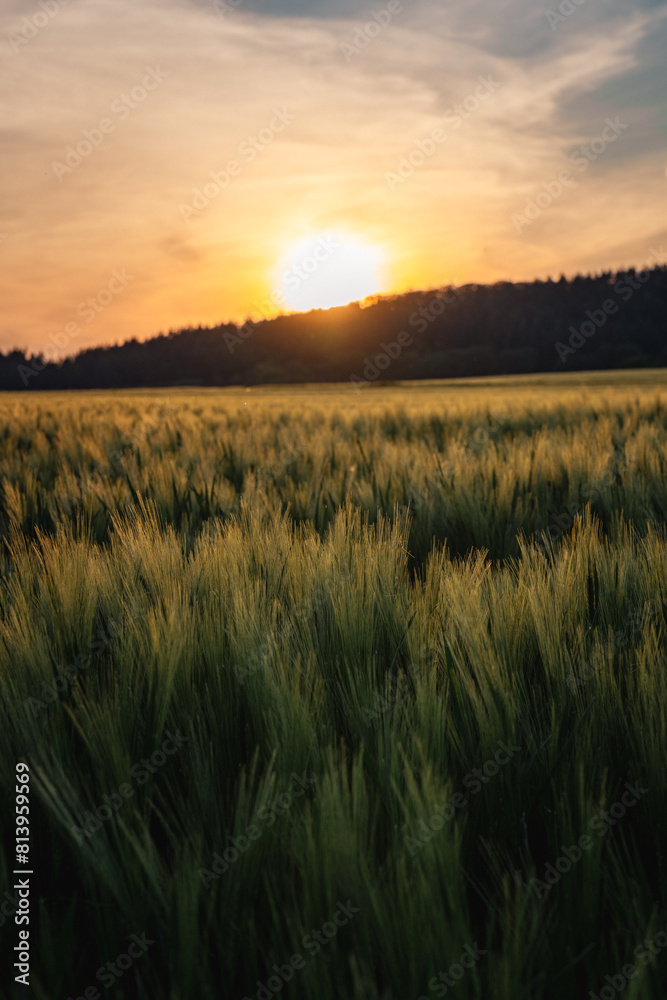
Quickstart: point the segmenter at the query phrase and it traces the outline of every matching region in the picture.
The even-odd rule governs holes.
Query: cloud
[[[523,279],[571,270],[581,260],[589,267],[628,263],[626,254],[649,243],[667,206],[664,152],[667,3],[584,0],[552,31],[544,11],[525,0],[456,0],[449,4],[413,1],[348,62],[341,48],[385,1],[360,6],[343,0],[245,0],[222,19],[202,0],[72,0],[19,51],[0,65],[0,146],[8,168],[0,195],[0,231],[11,233],[3,252],[1,349],[18,341],[38,349],[48,333],[70,320],[78,302],[102,288],[114,268],[126,266],[137,275],[131,289],[81,334],[81,344],[146,335],[187,322],[242,318],[269,292],[272,268],[286,246],[313,232],[347,228],[384,247],[392,264],[389,287],[427,286],[449,281]],[[545,183],[568,166],[573,149],[600,134],[605,118],[617,115],[631,126],[554,205],[519,236],[510,220]],[[72,174],[59,181],[50,166],[104,117],[117,97],[139,84],[149,64],[169,72],[163,83],[132,110]],[[492,97],[448,132],[446,144],[392,194],[383,176],[475,89],[480,75],[502,84]],[[179,209],[232,160],[242,166],[230,185],[186,227]],[[239,149],[284,107],[296,115],[292,125],[250,158]],[[0,11],[0,37],[40,8],[13,0]]]
[[[667,10],[667,0],[608,0],[602,5],[592,0],[547,0],[537,8],[527,0],[454,0],[444,8],[440,8],[451,38],[459,43],[495,56],[520,61],[536,60],[553,51],[570,49],[590,40],[591,36],[612,32],[640,15],[649,20]],[[424,22],[429,20],[436,8],[434,4],[424,4],[419,8]]]
[[[172,233],[172,234],[159,240],[157,244],[159,252],[163,252],[179,261],[187,263],[197,263],[205,259],[206,255],[205,251],[200,248],[193,246],[188,239],[184,238],[183,233]]]
[[[218,5],[223,11],[230,6],[239,12],[260,14],[275,18],[320,18],[328,20],[337,20],[362,16],[364,12],[354,0],[217,0]],[[189,0],[195,7],[215,7],[215,0]],[[409,4],[412,0],[404,0]]]

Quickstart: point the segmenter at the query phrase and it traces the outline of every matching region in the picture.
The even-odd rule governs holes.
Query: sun
[[[378,293],[382,289],[384,256],[380,248],[368,244],[360,237],[339,232],[323,232],[308,237],[290,247],[281,257],[274,270],[274,284],[287,310],[302,311],[320,308],[325,309],[348,304]]]

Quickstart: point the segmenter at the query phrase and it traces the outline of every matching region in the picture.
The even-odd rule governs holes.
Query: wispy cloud
[[[71,0],[15,54],[7,38],[33,10],[13,0],[0,13],[7,54],[0,67],[0,149],[6,178],[0,197],[0,230],[9,236],[3,250],[3,320],[0,347],[39,345],[68,318],[73,307],[122,260],[138,275],[133,293],[97,321],[89,343],[111,342],[187,323],[242,318],[270,291],[272,269],[286,247],[313,232],[351,229],[383,247],[389,260],[388,290],[472,280],[520,279],[633,262],[625,255],[656,242],[667,201],[664,148],[666,3],[585,0],[553,31],[545,12],[524,0],[459,2],[442,7],[431,0],[410,0],[358,59],[345,60],[340,48],[381,6],[294,0],[243,0],[229,17],[218,17],[212,2]],[[606,118],[619,114],[632,128],[564,196],[520,235],[507,221],[542,185],[568,166],[573,149],[599,135]],[[244,141],[264,127],[277,106],[288,106],[296,120],[184,232],[178,205],[189,204],[203,178],[224,169]],[[95,128],[112,103],[157,63],[170,74],[157,89],[60,184],[50,167],[84,131]],[[409,182],[390,192],[383,176],[488,74],[503,86],[447,138]]]

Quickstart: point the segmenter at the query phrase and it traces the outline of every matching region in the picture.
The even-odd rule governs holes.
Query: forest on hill
[[[351,382],[363,386],[390,380],[449,378],[529,373],[667,366],[665,326],[667,315],[667,266],[654,268],[524,283],[471,284],[381,297],[371,302],[277,317],[258,322],[180,329],[140,342],[133,338],[117,346],[90,348],[62,361],[50,360],[55,351],[46,333],[43,351],[32,354],[17,349],[0,355],[0,390],[82,389],[190,385],[212,386],[306,382]]]

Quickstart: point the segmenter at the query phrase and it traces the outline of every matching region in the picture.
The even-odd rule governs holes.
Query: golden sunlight
[[[382,290],[384,255],[380,248],[366,244],[360,237],[336,232],[317,234],[302,240],[288,249],[279,260],[272,275],[286,309],[298,311],[339,306],[363,299]]]

